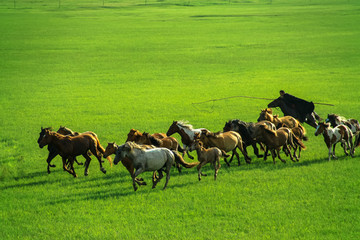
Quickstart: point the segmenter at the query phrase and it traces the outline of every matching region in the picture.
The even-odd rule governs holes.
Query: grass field
[[[180,174],[173,168],[167,191],[162,191],[164,180],[154,189],[143,185],[137,192],[133,191],[129,174],[121,164],[111,168],[106,161],[107,175],[102,174],[94,157],[87,178],[83,174],[83,167],[75,166],[79,178],[75,178],[62,170],[60,157],[53,160],[57,167],[48,175],[46,171],[47,150],[39,148],[36,141],[41,127],[53,126],[56,131],[61,124],[81,133],[90,130],[97,133],[103,146],[110,142],[123,143],[131,127],[148,132],[166,132],[173,120],[187,120],[197,128],[204,127],[212,131],[222,130],[225,122],[231,119],[255,121],[269,101],[243,98],[233,98],[196,105],[191,103],[240,95],[259,97],[277,98],[280,89],[302,98],[316,102],[330,103],[336,106],[316,105],[316,110],[323,119],[330,113],[337,113],[350,118],[360,119],[359,107],[360,71],[360,2],[352,0],[316,0],[230,1],[149,1],[104,1],[81,0],[76,2],[60,1],[36,1],[18,0],[14,9],[14,1],[1,1],[0,6],[0,178],[0,239],[274,239],[358,239],[360,234],[360,150],[356,149],[356,158],[346,157],[338,145],[337,152],[339,160],[327,161],[327,150],[322,137],[314,137],[314,130],[306,124],[309,140],[299,163],[289,161],[285,164],[257,159],[249,146],[252,163],[247,165],[243,159],[239,168],[234,161],[229,169],[224,163],[215,182],[209,165],[203,169],[209,175],[198,182],[196,169],[186,169]],[[144,172],[143,177],[150,183],[152,174]]]

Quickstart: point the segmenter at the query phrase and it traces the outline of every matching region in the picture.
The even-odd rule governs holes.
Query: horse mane
[[[177,125],[178,123],[181,127],[186,128],[190,130],[193,130],[193,126],[186,121],[182,120],[181,121],[177,121]]]

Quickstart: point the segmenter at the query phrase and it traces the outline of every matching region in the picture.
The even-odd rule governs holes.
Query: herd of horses
[[[49,128],[42,128],[38,140],[39,147],[48,146],[47,170],[49,174],[51,168],[56,166],[50,163],[57,155],[61,156],[64,170],[77,177],[74,167],[74,162],[83,165],[75,158],[81,155],[86,159],[84,176],[88,176],[88,168],[93,154],[98,160],[101,172],[106,173],[102,158],[106,158],[111,165],[121,162],[131,175],[134,191],[138,189],[137,185],[146,185],[145,181],[137,176],[146,171],[152,171],[153,189],[166,173],[164,189],[167,187],[170,176],[170,170],[173,165],[181,172],[182,167],[189,168],[197,167],[199,180],[207,174],[202,173],[201,168],[209,162],[214,168],[214,179],[216,180],[220,166],[220,159],[224,158],[225,163],[229,166],[235,155],[240,166],[240,158],[237,149],[242,153],[246,163],[251,163],[251,159],[248,155],[247,147],[252,146],[255,155],[266,160],[271,153],[274,165],[277,158],[285,164],[286,160],[281,157],[280,150],[294,162],[299,161],[301,150],[306,148],[303,142],[308,140],[305,129],[298,120],[290,116],[281,117],[274,115],[271,108],[262,109],[257,122],[246,122],[236,119],[226,122],[223,130],[215,133],[205,128],[194,129],[192,125],[182,121],[173,121],[166,133],[148,133],[133,129],[129,131],[126,142],[120,146],[113,142],[108,144],[105,150],[101,145],[97,136],[94,132],[87,132],[81,133],[75,132],[65,127],[60,127],[56,132]],[[328,150],[328,159],[335,158],[335,145],[340,142],[346,155],[354,156],[355,148],[360,145],[360,123],[354,119],[348,119],[335,114],[329,114],[325,122],[319,122],[308,124],[316,128],[315,136],[322,134]],[[196,150],[198,162],[186,162],[184,158],[185,154],[191,159],[195,158],[189,154]],[[181,137],[182,147],[176,138],[171,136],[176,133]],[[114,162],[110,156],[115,154]],[[260,154],[259,147],[264,153]]]

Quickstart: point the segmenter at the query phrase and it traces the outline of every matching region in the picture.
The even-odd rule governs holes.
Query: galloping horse
[[[142,134],[139,130],[133,129],[131,129],[128,134],[127,137],[128,135],[126,142],[129,141],[137,142],[140,137],[141,139]],[[163,133],[156,133],[152,134],[152,136],[157,138],[161,139],[165,137],[168,137]]]
[[[275,161],[276,155],[283,163],[287,162],[280,157],[280,150],[282,146],[289,154],[292,161],[295,161],[292,156],[288,145],[292,146],[295,150],[294,141],[301,147],[305,149],[305,145],[293,134],[289,128],[282,127],[277,130],[270,129],[265,125],[260,125],[255,134],[257,139],[266,144],[266,151],[264,155],[264,160],[266,160],[268,150],[270,150],[272,155],[274,165],[276,163]],[[276,149],[277,155],[275,152]]]
[[[277,115],[273,115],[272,113],[272,109],[270,108],[266,108],[262,110],[261,111],[260,115],[257,121],[259,122],[262,121],[266,120],[271,122],[278,128],[285,125],[286,127],[291,128],[297,127],[300,126],[300,122],[293,117],[289,116],[279,117]]]
[[[198,129],[193,129],[193,126],[182,121],[173,121],[172,125],[169,128],[166,134],[167,136],[171,136],[172,134],[177,133],[181,136],[181,140],[183,144],[183,157],[186,153],[190,159],[194,159],[189,153],[187,150],[193,142],[194,140],[195,133],[209,132],[208,131],[208,130],[204,128]]]
[[[330,123],[333,128],[339,125],[343,124],[350,128],[350,129],[354,135],[357,131],[360,131],[360,125],[358,120],[354,119],[346,119],[345,117],[335,114],[328,114],[328,116],[326,120],[326,123]]]
[[[105,158],[113,154],[116,154],[116,150],[117,151],[119,146],[114,142],[112,143],[108,143],[108,144],[103,155]],[[121,162],[126,169],[127,169],[133,179],[134,177],[134,168],[133,163],[129,158],[125,157],[126,158],[123,158]],[[135,178],[135,182],[139,185],[146,185],[146,182],[141,178]],[[155,146],[147,145],[140,145],[145,149],[153,149],[154,147]]]
[[[297,119],[300,119],[299,113],[296,112],[296,110],[287,106],[281,97],[279,97],[268,104],[268,108],[271,108],[280,107],[281,111],[283,112],[285,116],[291,116]],[[307,114],[305,121],[305,123],[306,123],[315,128],[317,127],[317,124],[316,119],[314,113],[310,113],[312,114]]]
[[[58,151],[57,147],[52,144],[48,144],[48,151],[49,151],[47,159],[47,171],[50,175],[50,167],[56,167],[56,165],[51,164],[51,162],[59,153],[59,149]],[[79,133],[75,132],[74,132],[68,128],[64,127],[60,127],[57,132],[61,134],[66,135],[72,136],[79,135]],[[44,136],[45,134],[45,130],[52,130],[52,128],[48,127],[50,128],[41,128],[41,133],[40,131],[39,137],[37,141],[39,143]],[[97,135],[95,133],[91,132],[86,132],[84,133],[90,134],[96,137],[97,139]],[[74,158],[74,161],[79,165],[83,165],[83,163],[78,162],[76,158]],[[111,159],[112,158],[108,159],[110,162],[111,164]],[[88,152],[88,154],[91,154],[91,152]]]
[[[251,162],[251,158],[247,155],[246,149],[244,149],[243,144],[242,138],[241,138],[240,134],[234,131],[228,131],[230,132],[217,133],[205,132],[200,135],[200,139],[203,143],[206,148],[212,147],[216,147],[226,152],[232,151],[232,153],[233,153],[229,162],[225,159],[224,160],[229,167],[235,154],[238,160],[238,165],[240,165],[240,160],[239,155],[236,151],[237,147],[242,153],[245,158],[245,162],[249,163]]]
[[[197,167],[198,173],[198,177],[199,181],[201,180],[201,176],[206,176],[208,175],[201,173],[201,168],[208,163],[212,163],[215,170],[214,176],[214,180],[216,180],[217,176],[220,166],[220,157],[231,157],[223,151],[216,147],[213,147],[206,149],[203,147],[203,143],[199,139],[195,139],[194,143],[191,146],[191,150],[196,150],[200,164]]]
[[[350,150],[350,154],[353,157],[353,151],[354,151],[352,139],[353,135],[350,129],[350,128],[345,125],[339,125],[334,128],[330,128],[330,124],[321,122],[319,122],[318,127],[317,127],[315,132],[315,136],[322,134],[329,151],[328,155],[329,157],[329,162],[331,159],[331,157],[336,158],[335,153],[335,147],[338,142],[341,142],[341,146],[343,147],[345,154],[345,155],[349,155],[347,151],[348,148]],[[333,149],[331,153],[331,148]]]
[[[107,171],[102,167],[101,153],[104,153],[105,151],[101,145],[99,144],[99,140],[94,136],[90,134],[83,134],[76,136],[66,136],[49,130],[45,130],[45,134],[39,143],[39,147],[42,148],[49,144],[53,144],[59,150],[59,154],[62,158],[63,162],[63,169],[71,174],[75,177],[77,176],[73,167],[74,159],[76,156],[81,155],[86,159],[85,166],[85,176],[89,175],[88,174],[88,169],[91,159],[88,155],[89,150],[96,156],[99,162],[100,166],[100,170],[104,173]],[[66,160],[69,159],[70,167],[71,169],[69,170],[66,165]]]
[[[170,170],[175,160],[173,152],[166,148],[144,149],[140,146],[133,142],[126,142],[126,143],[118,147],[114,161],[115,165],[126,157],[131,161],[133,165],[136,170],[134,175],[132,176],[133,182],[133,187],[135,192],[137,189],[135,178],[143,172],[148,171],[158,171],[159,175],[159,179],[153,175],[153,184],[152,188],[155,188],[157,183],[160,181],[163,176],[163,170],[166,174],[166,181],[164,187],[166,189],[170,176]]]
[[[252,136],[258,126],[262,124],[266,124],[270,126],[269,127],[274,129],[275,130],[276,128],[274,124],[268,121],[261,121],[257,123],[250,122],[246,122],[236,119],[232,120],[227,121],[223,129],[224,132],[230,131],[233,131],[238,132],[241,136],[241,137],[245,144],[244,146],[245,150],[247,146],[251,145],[254,150],[254,154],[259,158],[264,156],[260,154],[259,155],[259,151],[256,145],[257,141]]]

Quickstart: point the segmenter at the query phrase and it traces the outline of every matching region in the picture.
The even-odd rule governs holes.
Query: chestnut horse
[[[101,154],[105,152],[104,148],[99,144],[99,140],[94,136],[90,134],[83,134],[76,136],[66,136],[49,130],[45,130],[45,134],[39,143],[39,147],[42,148],[48,144],[52,144],[59,150],[59,154],[62,158],[63,162],[63,169],[71,174],[75,177],[77,177],[73,165],[75,157],[81,155],[86,159],[85,166],[85,176],[89,175],[88,174],[88,169],[91,159],[88,155],[89,150],[96,156],[100,165],[100,169],[104,174],[106,171],[102,166]],[[67,158],[69,160],[70,170],[66,167],[66,162]]]
[[[131,129],[128,134],[127,136],[128,136],[126,140],[126,142],[129,141],[137,142],[139,139],[140,137],[141,139],[142,134],[139,130],[133,129]],[[167,137],[167,135],[163,133],[155,133],[153,134],[152,135],[152,136],[157,138],[161,139],[165,137]]]
[[[276,162],[275,160],[276,156],[284,163],[287,162],[281,158],[280,153],[280,149],[283,147],[289,154],[291,160],[295,162],[288,146],[289,145],[295,149],[294,142],[302,148],[305,149],[305,145],[293,134],[289,128],[283,127],[279,128],[278,130],[274,130],[270,129],[265,125],[260,125],[255,134],[257,139],[264,143],[266,146],[266,151],[264,155],[264,160],[266,160],[268,150],[270,150],[273,160],[274,165]]]
[[[47,171],[49,175],[50,173],[50,167],[56,167],[56,165],[51,164],[51,161],[59,154],[59,150],[52,144],[48,144],[48,156],[46,162],[47,160]],[[78,135],[80,134],[69,129],[61,126],[57,132],[64,135],[68,135],[73,136]],[[41,133],[40,131],[39,137],[37,141],[39,143],[44,136],[45,134],[45,130],[52,130],[52,128],[50,127],[48,128],[41,128]],[[74,158],[74,161],[79,165],[83,165],[83,163],[78,162],[76,158]],[[85,132],[88,133],[93,134],[95,137],[96,135],[96,134],[92,132]],[[91,154],[90,151],[89,154]]]
[[[229,167],[235,154],[238,160],[238,165],[240,165],[240,160],[239,155],[236,151],[237,147],[242,153],[245,158],[246,163],[251,163],[251,159],[247,154],[246,150],[243,146],[243,142],[241,137],[240,134],[234,131],[230,131],[226,132],[221,132],[217,133],[205,132],[200,135],[200,139],[203,143],[206,148],[212,147],[216,147],[226,152],[232,151],[232,153],[233,153],[229,162],[225,159],[224,160]]]
[[[336,143],[341,142],[341,146],[343,147],[345,154],[345,155],[349,155],[347,151],[348,148],[350,150],[350,154],[353,157],[353,151],[354,151],[352,139],[353,137],[352,130],[351,132],[350,128],[345,125],[339,125],[334,128],[330,128],[330,124],[321,122],[319,122],[315,132],[315,136],[322,134],[329,151],[328,154],[328,160],[330,161],[332,157],[336,159],[335,152]],[[331,151],[332,148],[332,153]]]
[[[200,139],[195,138],[195,142],[191,145],[190,150],[196,150],[200,164],[197,166],[198,174],[198,178],[199,182],[201,180],[201,176],[206,176],[208,175],[201,173],[201,168],[208,163],[214,164],[213,165],[215,171],[214,176],[214,180],[216,180],[218,173],[220,166],[221,168],[220,162],[220,158],[223,157],[231,157],[222,150],[216,147],[212,147],[207,149],[204,148],[203,144],[200,140]]]
[[[144,149],[136,143],[130,141],[118,147],[114,161],[115,165],[126,157],[131,161],[135,169],[135,173],[132,177],[133,181],[133,187],[135,192],[137,189],[135,178],[140,174],[146,171],[158,171],[160,177],[156,177],[153,173],[153,184],[152,188],[155,188],[157,183],[162,179],[163,175],[163,170],[166,174],[166,181],[163,189],[166,189],[170,176],[170,170],[175,160],[173,152],[166,148]]]
[[[270,108],[266,108],[262,110],[261,111],[260,115],[257,121],[259,122],[262,121],[266,120],[271,122],[278,128],[284,126],[284,125],[289,128],[292,128],[300,126],[300,122],[293,117],[289,116],[279,117],[277,115],[273,115],[272,113],[272,109]]]

